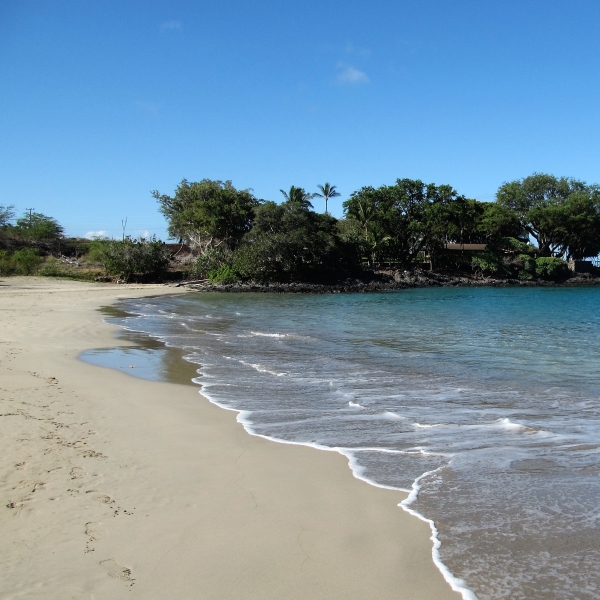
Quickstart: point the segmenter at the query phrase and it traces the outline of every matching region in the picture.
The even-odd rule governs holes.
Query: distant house
[[[462,244],[458,243],[446,243],[444,246],[445,250],[452,252],[472,252],[483,251],[487,249],[487,244],[480,244],[466,243]],[[430,255],[426,254],[423,261],[420,266],[426,270],[432,270],[433,267],[431,257]]]

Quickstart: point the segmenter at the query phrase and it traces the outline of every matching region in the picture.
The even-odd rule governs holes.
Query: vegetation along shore
[[[335,186],[325,182],[316,194],[294,186],[282,193],[282,202],[258,199],[248,190],[237,190],[230,181],[181,181],[172,196],[151,192],[168,224],[169,235],[178,243],[166,244],[156,239],[83,239],[66,237],[59,223],[42,213],[30,213],[16,219],[12,206],[0,206],[0,275],[33,274],[102,281],[143,282],[171,281],[185,283],[199,289],[230,291],[321,292],[370,291],[439,285],[592,285],[600,282],[600,270],[596,262],[600,249],[600,186],[565,177],[537,173],[523,179],[505,183],[498,189],[495,202],[483,202],[462,196],[449,185],[426,184],[419,180],[399,179],[392,185],[361,187],[343,203],[344,217],[338,220],[328,213],[328,201],[340,195]],[[312,203],[318,197],[326,212],[316,212]]]

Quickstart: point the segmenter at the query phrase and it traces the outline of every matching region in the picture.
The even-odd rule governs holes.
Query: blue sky
[[[600,182],[600,1],[509,0],[327,1],[280,2],[103,0],[99,2],[3,0],[0,6],[0,205],[14,204],[19,214],[29,207],[57,218],[71,236],[100,230],[120,237],[122,219],[128,218],[127,233],[149,232],[165,238],[165,224],[149,191],[171,194],[181,179],[231,179],[237,188],[252,188],[257,198],[281,200],[279,189],[297,185],[311,191],[328,180],[343,194],[329,205],[333,215],[342,216],[341,202],[360,186],[390,184],[402,176],[452,186],[460,193],[482,200],[492,200],[499,184],[538,171]],[[315,209],[324,210],[323,203],[315,199]]]

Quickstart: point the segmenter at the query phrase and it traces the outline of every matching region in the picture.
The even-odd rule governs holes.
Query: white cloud
[[[364,72],[344,63],[338,63],[337,67],[340,71],[336,78],[336,82],[344,84],[364,84],[369,83],[370,80]]]
[[[161,24],[160,29],[160,31],[181,29],[182,28],[182,24],[181,22],[176,20],[171,20],[173,21],[166,21]]]
[[[83,236],[87,239],[93,239],[109,237],[109,232],[105,230],[101,230],[97,231],[89,231]]]
[[[151,236],[148,230],[138,230],[137,232],[137,236],[138,238],[149,239]]]

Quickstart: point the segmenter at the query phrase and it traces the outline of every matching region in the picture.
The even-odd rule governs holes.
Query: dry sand
[[[342,455],[298,446],[279,444],[246,434],[233,413],[210,405],[193,386],[151,382],[77,361],[78,354],[85,349],[123,344],[95,309],[121,298],[179,292],[163,286],[118,286],[11,277],[0,282],[0,598],[101,600],[236,599],[458,599],[432,563],[429,526],[398,509],[403,493],[374,488],[354,478]]]

